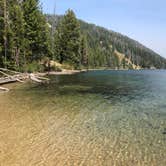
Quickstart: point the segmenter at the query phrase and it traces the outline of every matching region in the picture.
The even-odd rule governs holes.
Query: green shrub
[[[31,63],[26,65],[23,70],[29,73],[38,72],[44,72],[44,66],[40,64],[37,62],[33,62]]]
[[[51,65],[50,70],[53,71],[61,72],[62,70],[60,67],[56,66],[52,66]]]

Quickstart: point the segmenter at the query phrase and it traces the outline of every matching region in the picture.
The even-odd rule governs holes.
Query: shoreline
[[[55,75],[55,76],[58,75],[71,75],[81,73],[89,71],[87,70],[67,70],[63,69],[62,71],[55,71],[41,72],[34,72],[33,74],[40,77],[40,76]]]
[[[9,81],[7,81],[3,83],[3,79],[5,79],[5,77],[0,77],[0,92],[8,92],[9,90],[6,85],[8,85],[16,82],[20,83],[29,82],[27,81],[32,81],[37,83],[41,83],[47,81],[49,81],[49,78],[46,76],[55,75],[53,76],[68,75],[72,75],[86,72],[91,71],[99,71],[104,70],[121,71],[127,71],[129,70],[120,69],[116,70],[118,69],[90,69],[74,70],[70,70],[64,69],[61,71],[55,71],[45,72],[41,73],[43,72],[26,73],[20,73],[21,75],[19,76],[18,74],[18,78],[15,78],[15,80]],[[139,69],[139,71],[145,70],[149,70],[153,71],[164,70],[162,69]],[[133,69],[136,71],[138,71],[138,68],[137,70]]]
[[[66,70],[66,69],[63,69],[62,71],[52,71],[45,73],[45,75],[72,75],[72,74],[78,74],[79,73],[87,72],[88,70]],[[39,74],[41,74],[39,73]],[[44,74],[44,73],[43,74]]]
[[[44,77],[44,76],[55,75],[71,75],[80,73],[85,72],[87,72],[87,70],[68,70],[62,69],[64,70],[57,72],[59,71],[54,71],[39,73],[41,72],[27,73],[20,73],[19,75],[3,77],[0,77],[0,91],[9,91],[9,90],[3,87],[1,87],[2,84],[2,86],[17,82],[22,82],[20,83],[26,82],[30,80],[32,80],[34,82],[41,83],[45,81],[46,80],[48,81],[49,79]]]

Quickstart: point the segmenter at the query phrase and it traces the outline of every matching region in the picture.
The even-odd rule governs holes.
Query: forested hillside
[[[149,49],[144,46],[136,41],[133,40],[116,32],[110,31],[101,27],[96,26],[91,24],[87,24],[87,23],[81,21],[81,27],[82,31],[88,34],[89,42],[92,41],[92,47],[95,51],[97,48],[95,48],[95,43],[98,43],[98,46],[101,53],[102,53],[103,48],[106,51],[105,56],[107,56],[109,57],[110,52],[113,52],[114,54],[114,50],[116,50],[121,53],[125,55],[125,58],[129,59],[134,64],[143,68],[148,68],[152,67],[161,68],[165,68],[166,66],[166,59],[163,58],[156,53]],[[110,61],[108,59],[108,65],[111,65],[111,58]]]
[[[153,51],[144,46],[138,42],[128,37],[110,30],[97,26],[96,25],[87,23],[81,20],[79,20],[80,24],[81,32],[85,37],[87,41],[88,48],[88,62],[90,67],[98,67],[119,68],[166,68],[166,59],[162,57]],[[58,16],[46,15],[48,20],[51,25],[51,22],[54,26],[58,27],[58,25],[63,16]]]
[[[116,69],[128,69],[151,68],[166,68],[166,60],[151,50],[131,39],[118,33],[93,25],[77,19],[73,11],[69,9],[64,16],[43,15],[39,1],[40,0],[0,0],[0,67],[23,71],[39,71],[50,70],[50,61],[57,61],[62,64],[66,64],[76,69],[83,68],[100,68],[100,67]]]

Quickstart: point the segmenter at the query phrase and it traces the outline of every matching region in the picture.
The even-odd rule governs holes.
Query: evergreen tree
[[[39,7],[39,0],[23,0],[23,8],[25,24],[25,32],[24,36],[26,39],[26,49],[27,49],[26,53],[28,57],[28,61],[31,62],[34,60],[40,60],[45,56],[49,56],[49,47],[50,45],[48,37],[49,37],[49,32],[48,28],[49,28],[46,22],[46,20]]]
[[[9,64],[12,63],[12,49],[11,51],[12,45],[12,32],[10,18],[10,1],[8,0],[1,0],[0,3],[0,24],[1,22],[0,28],[1,26],[0,34],[1,56],[1,62],[2,60],[1,65],[4,67],[8,67],[12,66]]]
[[[68,10],[60,23],[60,24],[57,29],[57,40],[54,40],[58,42],[58,55],[60,63],[62,63],[65,61],[71,63],[75,65],[77,68],[80,62],[80,51],[79,53],[80,47],[80,26],[78,21],[73,11],[72,10]]]
[[[24,60],[24,41],[25,43],[24,36],[24,25],[25,23],[23,17],[23,12],[19,0],[10,0],[10,18],[12,33],[11,32],[12,49],[11,47],[12,51],[13,64],[14,62],[13,66],[17,66],[15,67],[18,68],[23,65]]]

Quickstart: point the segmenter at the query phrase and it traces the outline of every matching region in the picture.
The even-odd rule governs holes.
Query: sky
[[[72,9],[75,13],[78,18],[83,20],[106,28],[120,33],[138,41],[161,55],[166,58],[166,0],[97,0],[54,0],[40,0],[44,13],[54,13],[54,8],[56,5],[56,14],[64,14],[67,9]]]

